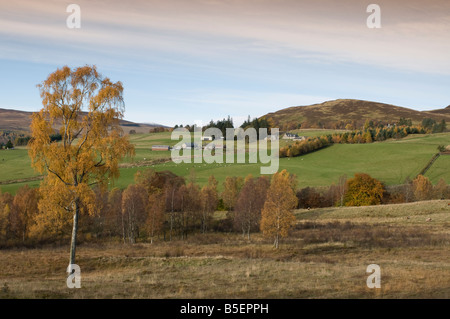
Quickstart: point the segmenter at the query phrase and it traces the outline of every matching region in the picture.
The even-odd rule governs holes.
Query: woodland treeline
[[[398,139],[403,138],[411,134],[429,134],[443,132],[446,130],[446,124],[444,119],[439,123],[432,119],[424,119],[421,125],[412,125],[411,120],[401,118],[396,125],[392,125],[387,126],[383,124],[376,124],[372,121],[366,121],[363,129],[349,132],[328,134],[317,137],[311,137],[301,141],[297,141],[287,146],[280,148],[280,157],[294,157],[306,154],[334,144],[358,144],[371,143],[380,141],[384,141],[388,139]]]
[[[296,177],[287,173],[284,184],[271,181],[267,176],[227,177],[223,183],[222,192],[218,192],[218,181],[211,175],[207,184],[200,188],[193,175],[186,179],[168,171],[157,172],[151,169],[136,173],[135,182],[123,190],[115,188],[111,190],[95,188],[95,204],[88,207],[82,207],[79,228],[79,241],[105,240],[120,243],[153,242],[157,240],[187,240],[190,234],[214,232],[238,232],[250,240],[252,233],[262,231],[261,223],[264,218],[264,209],[269,215],[277,209],[269,209],[269,199],[275,202],[278,198],[280,203],[271,203],[277,207],[283,202],[289,202],[286,211],[296,208],[313,208],[335,206],[355,206],[403,203],[425,200],[450,198],[450,188],[442,178],[434,187],[429,179],[421,175],[413,180],[407,179],[403,185],[387,186],[366,174],[357,174],[352,178],[341,177],[336,183],[328,187],[308,187],[300,189],[296,188]],[[29,246],[52,243],[64,243],[70,237],[72,226],[72,215],[65,212],[63,207],[55,209],[44,201],[46,188],[31,188],[26,186],[19,189],[15,196],[8,193],[0,193],[0,247]],[[288,216],[286,230],[294,222],[291,215]],[[273,217],[266,215],[266,221]],[[289,194],[295,194],[294,198]]]

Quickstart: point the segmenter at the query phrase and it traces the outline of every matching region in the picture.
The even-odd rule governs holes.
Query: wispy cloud
[[[227,57],[243,64],[257,54],[302,58],[308,56],[318,62],[338,61],[353,62],[414,71],[450,74],[450,60],[448,54],[450,47],[450,3],[443,1],[431,1],[422,5],[412,2],[378,0],[382,9],[383,28],[378,30],[368,29],[364,23],[368,15],[365,11],[365,5],[359,1],[340,1],[338,6],[333,0],[311,2],[289,0],[271,1],[207,1],[193,0],[139,1],[127,2],[115,1],[101,2],[77,1],[82,9],[82,30],[70,30],[65,27],[65,20],[68,15],[65,11],[66,2],[46,0],[39,2],[28,0],[7,3],[0,14],[0,37],[4,39],[12,37],[19,43],[35,43],[33,50],[43,50],[46,54],[42,57],[53,60],[61,55],[45,51],[48,45],[72,45],[75,49],[66,51],[65,59],[76,59],[81,55],[92,56],[93,51],[99,56],[107,53],[142,60],[145,64],[164,57],[174,63],[180,63],[180,56],[198,59],[195,63],[218,61],[228,64]],[[17,51],[2,50],[1,58],[17,58]],[[20,58],[27,59],[27,51],[23,50]],[[186,59],[185,63],[193,63],[191,59]]]
[[[432,108],[448,105],[448,90],[450,70],[450,2],[443,0],[383,0],[371,1],[349,0],[321,0],[313,1],[291,0],[140,0],[131,1],[42,0],[19,0],[0,3],[0,66],[17,61],[49,66],[41,73],[53,71],[55,66],[67,65],[97,64],[105,75],[113,74],[126,83],[127,117],[136,121],[141,120],[166,123],[216,120],[229,114],[242,120],[248,115],[257,116],[285,107],[315,103],[334,98],[352,98],[377,99],[381,102]],[[81,6],[81,30],[71,30],[66,27],[66,6],[75,2]],[[374,1],[381,6],[382,29],[368,29],[366,6]],[[8,100],[20,105],[28,103],[39,104],[34,91],[33,100],[25,100],[20,96],[10,96]]]

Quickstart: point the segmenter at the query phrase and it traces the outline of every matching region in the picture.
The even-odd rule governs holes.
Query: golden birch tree
[[[102,77],[95,66],[85,66],[72,69],[65,65],[49,75],[47,79],[38,85],[43,104],[43,108],[32,116],[31,131],[32,138],[29,144],[29,154],[34,168],[42,173],[46,173],[45,182],[46,186],[42,201],[46,202],[47,209],[51,209],[57,214],[61,209],[73,216],[73,222],[70,252],[70,265],[75,263],[76,244],[79,216],[83,206],[90,212],[90,208],[94,205],[95,197],[91,186],[95,185],[104,186],[111,180],[119,176],[118,163],[125,155],[134,155],[134,148],[123,133],[119,125],[119,119],[123,118],[124,112],[123,87],[121,82],[114,83],[108,78]],[[57,131],[63,138],[60,142],[52,142],[49,136]]]
[[[148,199],[147,210],[146,231],[147,229],[148,236],[150,236],[151,243],[153,243],[154,236],[159,234],[163,228],[165,219],[164,213],[166,208],[165,205],[165,194],[161,191],[157,191],[150,194]]]
[[[279,243],[280,237],[285,237],[288,235],[290,228],[294,226],[295,222],[295,217],[292,212],[292,211],[297,205],[298,200],[295,194],[295,177],[291,175],[285,170],[275,173],[272,177],[270,186],[267,192],[267,196],[262,213],[260,228],[264,236],[274,238],[274,244],[275,248],[279,248]]]
[[[412,183],[415,200],[419,201],[427,200],[431,199],[433,189],[433,185],[432,184],[428,178],[422,175],[418,175],[413,181]]]

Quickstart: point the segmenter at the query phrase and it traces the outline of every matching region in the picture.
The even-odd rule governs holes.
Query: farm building
[[[152,151],[168,151],[170,150],[170,146],[166,145],[153,145],[152,147]]]
[[[286,133],[283,137],[283,139],[293,139],[298,138],[300,137],[296,134],[292,133]]]
[[[305,136],[300,136],[296,134],[292,133],[286,133],[283,137],[283,139],[288,139],[296,141],[302,141],[307,139],[307,137]]]

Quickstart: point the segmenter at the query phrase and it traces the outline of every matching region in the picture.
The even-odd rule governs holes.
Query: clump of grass
[[[184,248],[181,246],[178,245],[174,247],[168,247],[166,251],[164,252],[163,257],[168,258],[177,257],[181,257],[185,255]]]

